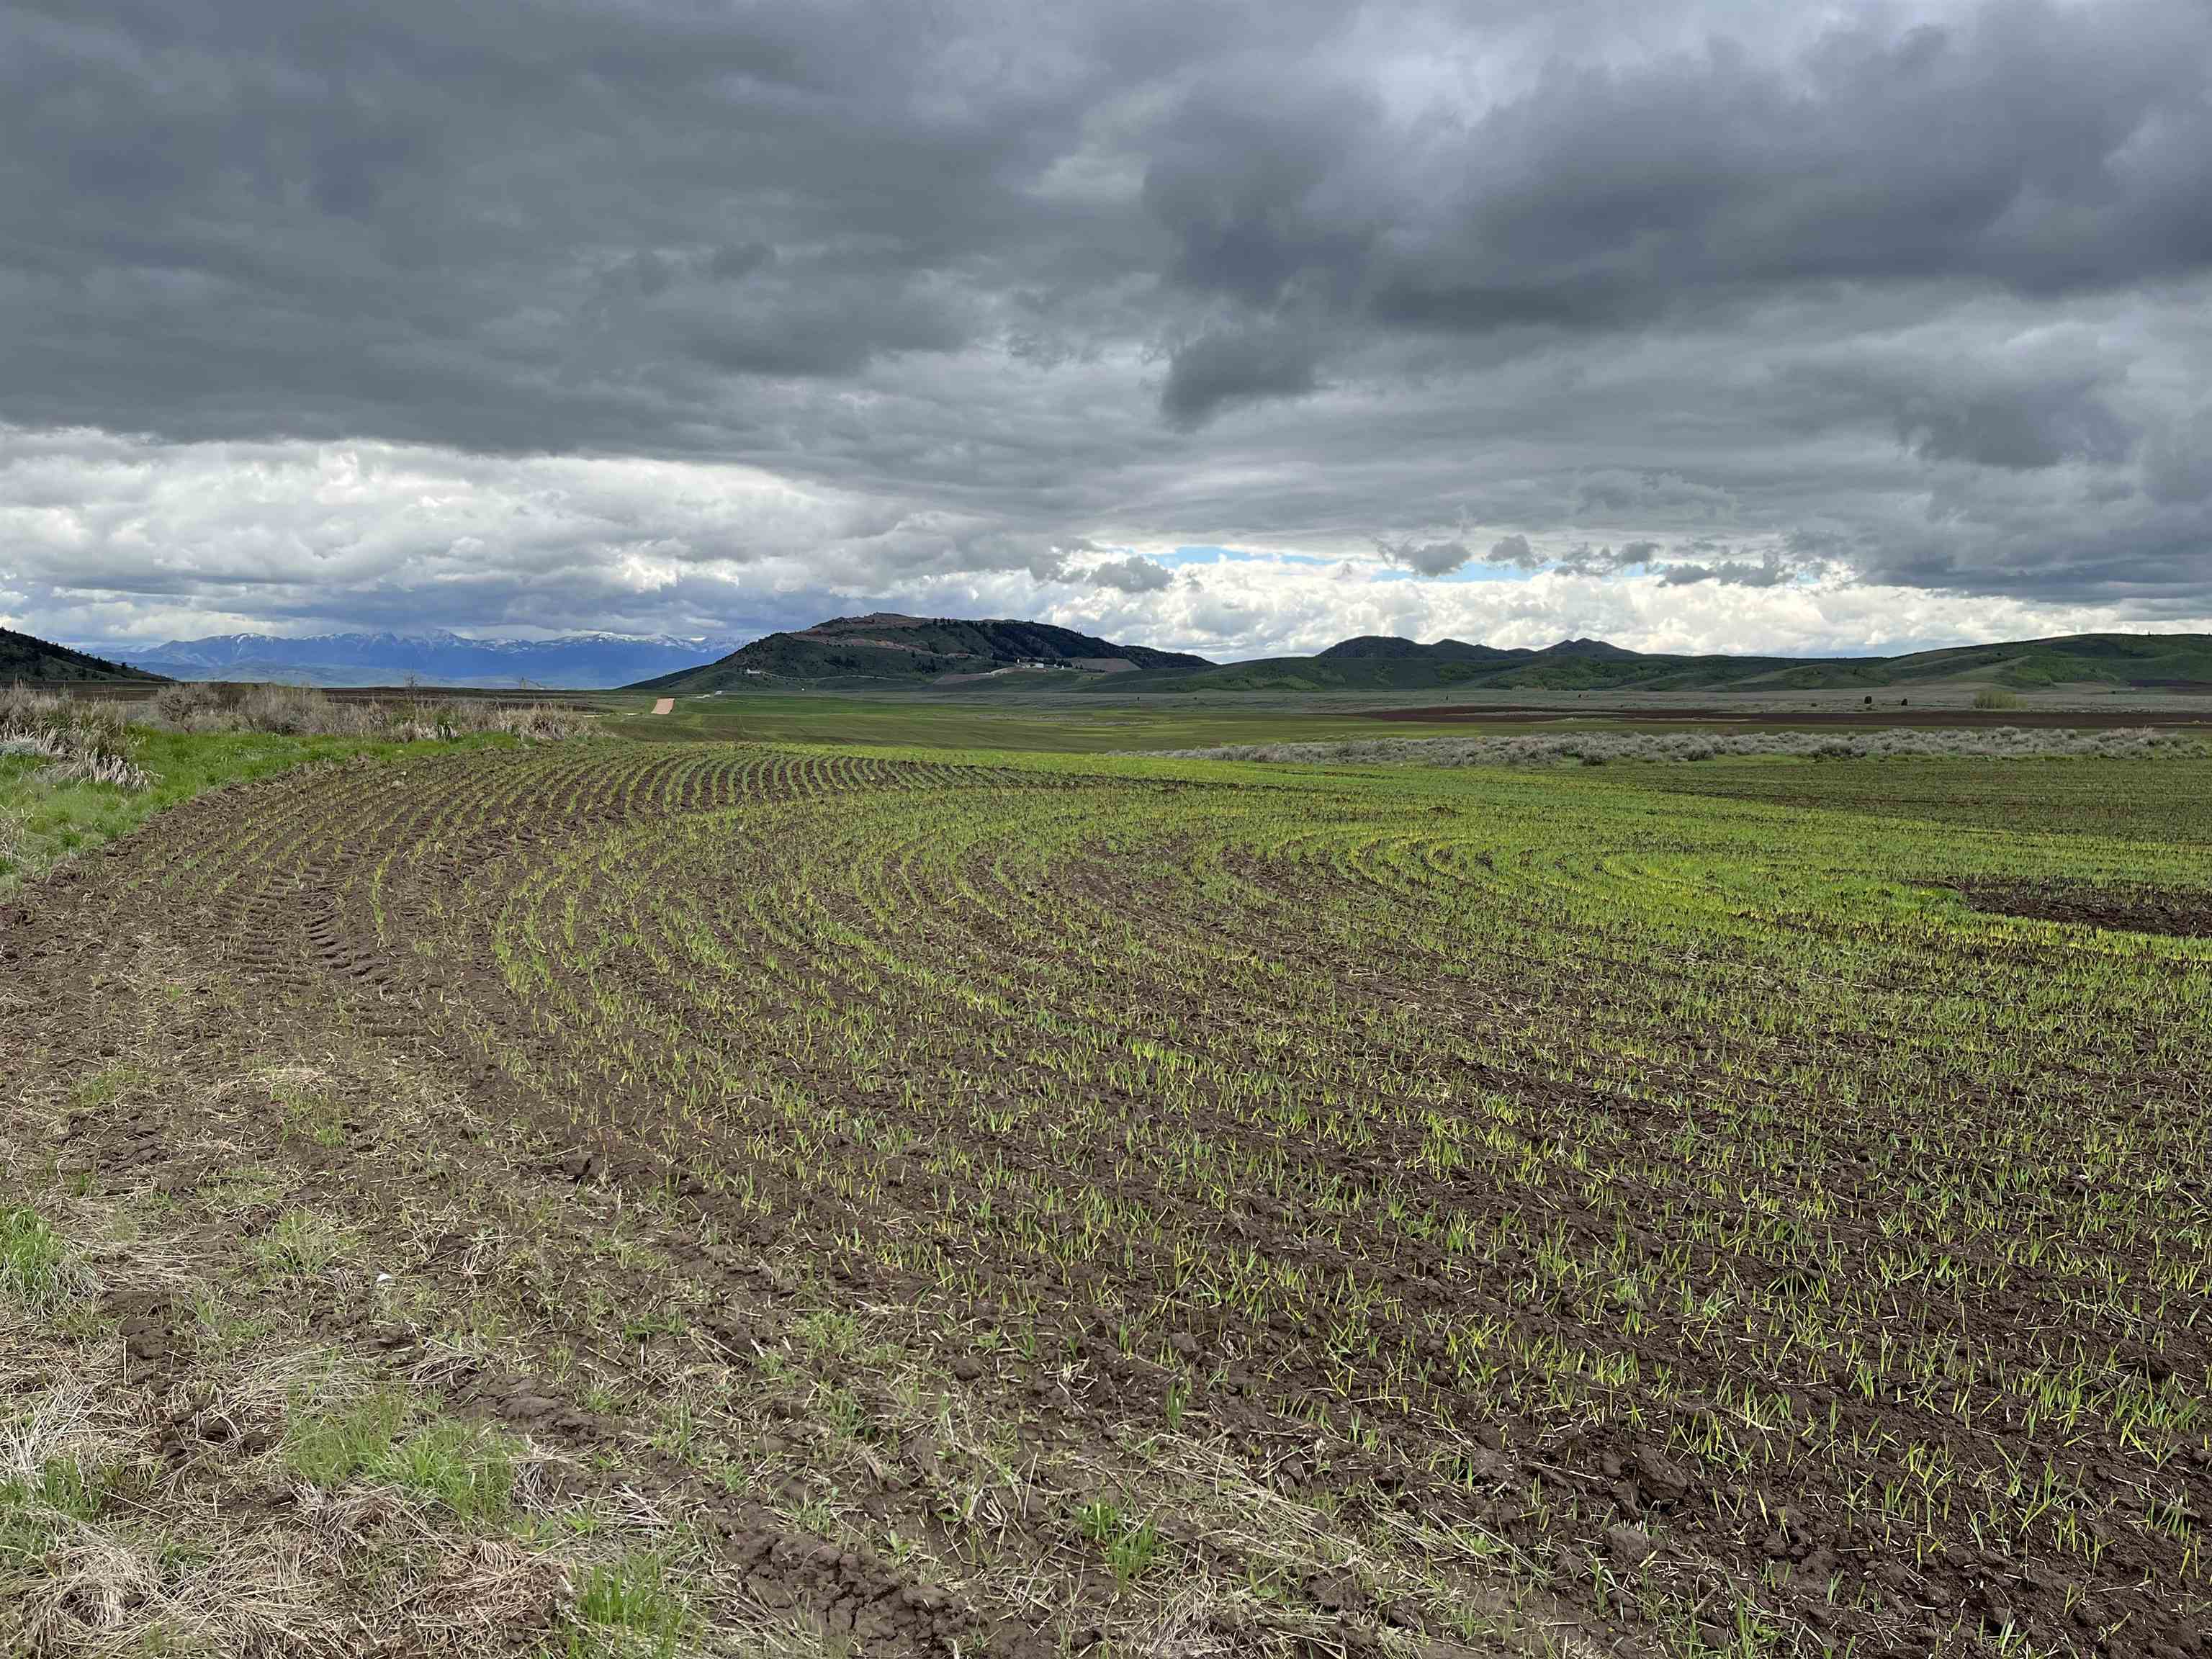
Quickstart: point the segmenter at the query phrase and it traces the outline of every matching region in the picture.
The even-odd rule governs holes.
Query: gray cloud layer
[[[1897,25],[1891,12],[1834,29],[1779,61],[1762,61],[1725,42],[1621,68],[1551,61],[1522,89],[1474,112],[1429,111],[1394,121],[1376,90],[1326,81],[1292,84],[1235,73],[1194,88],[1147,179],[1147,199],[1174,234],[1178,276],[1258,302],[1301,291],[1401,325],[1487,331],[1519,325],[1622,326],[1686,306],[1728,305],[1780,288],[1839,281],[1967,280],[2036,296],[2191,273],[2212,258],[2212,198],[2203,189],[2212,130],[2205,76],[2208,21],[2201,7],[1985,5],[1948,24]]]
[[[2212,613],[2212,17],[2200,0],[1934,0],[1832,13],[1722,0],[1519,5],[1213,3],[697,6],[676,0],[532,0],[487,12],[420,0],[308,6],[0,0],[0,606],[118,628],[197,617],[708,629],[850,598],[969,592],[1040,611],[1109,595],[1137,629],[1267,648],[1324,623],[1139,556],[1187,542],[1316,554],[1416,585],[1474,570],[1600,578],[1667,596],[1862,583],[2172,620]],[[417,445],[482,495],[468,511],[399,493],[417,464],[370,466],[340,513],[319,459],[268,445]],[[551,501],[539,456],[579,458]]]

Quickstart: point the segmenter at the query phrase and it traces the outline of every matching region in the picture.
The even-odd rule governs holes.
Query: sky
[[[0,623],[78,642],[383,628],[532,635],[580,629],[738,638],[863,609],[1036,618],[1224,658],[1310,649],[1362,632],[1533,646],[1584,635],[1646,649],[1855,653],[2099,629],[2212,630],[2212,15],[2204,0],[1773,5],[1770,0],[1459,0],[1459,3],[802,0],[0,0]]]

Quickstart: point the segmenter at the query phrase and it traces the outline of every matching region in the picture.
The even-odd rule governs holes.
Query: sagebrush
[[[48,782],[92,781],[133,789],[145,787],[155,779],[131,757],[128,723],[121,708],[113,703],[34,690],[18,685],[0,692],[0,753],[38,756],[50,762],[38,775]]]
[[[2203,755],[2209,747],[2202,738],[2151,728],[2100,730],[2007,728],[1993,729],[1896,729],[1831,733],[1781,731],[1741,733],[1600,732],[1238,744],[1162,751],[1167,757],[1309,764],[1414,764],[1442,767],[1692,763],[1725,758],[1775,757],[1816,760],[1911,759],[2143,758]]]
[[[180,732],[263,732],[283,735],[360,737],[404,741],[445,740],[489,732],[540,740],[573,736],[586,726],[588,717],[574,709],[544,704],[513,705],[477,699],[441,699],[429,695],[389,699],[339,699],[313,688],[277,685],[235,686],[181,683],[163,687],[150,702],[154,724]]]

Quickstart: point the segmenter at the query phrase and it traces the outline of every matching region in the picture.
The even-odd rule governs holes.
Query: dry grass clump
[[[157,779],[133,761],[130,753],[127,720],[120,708],[110,703],[34,691],[18,684],[0,692],[0,753],[42,757],[51,763],[38,772],[43,781],[57,783],[94,781],[133,789],[144,788]]]
[[[555,1480],[574,1466],[477,1420],[453,1418],[348,1356],[270,1320],[264,1298],[235,1299],[197,1273],[224,1259],[183,1255],[98,1204],[67,1206],[70,1220],[94,1227],[97,1242],[73,1241],[27,1205],[0,1206],[0,1654],[92,1659],[126,1655],[220,1653],[239,1659],[386,1653],[407,1656],[674,1653],[675,1643],[647,1644],[600,1606],[636,1538]],[[138,1371],[103,1299],[116,1292],[156,1310],[163,1359],[154,1371]],[[690,1628],[677,1585],[667,1585],[664,1626]]]
[[[446,740],[482,732],[501,732],[533,741],[558,740],[584,730],[587,717],[570,708],[544,705],[504,706],[477,700],[434,701],[414,696],[392,702],[338,699],[314,688],[270,684],[243,687],[179,684],[161,688],[151,702],[155,724],[185,732],[258,732],[286,735],[359,737],[400,741]]]
[[[239,686],[179,684],[162,686],[149,702],[136,704],[36,690],[19,684],[0,689],[0,757],[27,755],[46,762],[32,776],[48,786],[91,782],[139,792],[161,781],[134,757],[147,728],[187,733],[259,732],[296,737],[333,737],[394,742],[448,741],[483,733],[502,733],[529,742],[555,741],[580,734],[589,725],[589,716],[570,708],[546,705],[507,706],[475,699],[441,702],[412,696],[389,702],[339,699],[312,688],[279,685]],[[17,861],[25,831],[19,817],[0,805],[0,865]]]
[[[262,732],[282,735],[352,737],[398,741],[447,740],[491,732],[536,741],[559,740],[586,730],[589,716],[568,707],[543,704],[508,705],[476,699],[443,701],[412,696],[387,702],[336,698],[315,688],[269,684],[246,687],[180,683],[162,686],[149,702],[133,705],[15,686],[0,690],[0,753],[38,754],[58,763],[50,774],[58,782],[87,778],[140,787],[151,778],[129,764],[130,731],[133,723],[181,732]]]
[[[1312,764],[1393,763],[1451,767],[1484,765],[1524,767],[1691,762],[1752,757],[1786,757],[1811,759],[2145,758],[2202,756],[2208,746],[2199,738],[2150,728],[2089,731],[2002,727],[1992,730],[1876,729],[1832,734],[1784,731],[1747,733],[1592,732],[1504,737],[1405,738],[1232,745],[1165,751],[1170,757]]]
[[[488,723],[482,728],[496,731],[530,740],[557,740],[574,736],[585,728],[588,718],[575,709],[556,705],[533,704],[521,707],[506,707],[471,711]]]
[[[235,690],[191,683],[177,683],[161,686],[152,700],[155,724],[178,730],[197,729],[195,723],[217,715],[234,706],[240,698]]]

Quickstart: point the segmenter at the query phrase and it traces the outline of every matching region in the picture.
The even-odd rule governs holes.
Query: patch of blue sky
[[[1343,562],[1340,557],[1278,552],[1261,552],[1213,545],[1188,544],[1149,556],[1162,565],[1173,567],[1222,563],[1279,563],[1326,568]],[[1526,582],[1534,573],[1504,566],[1494,565],[1478,558],[1435,580],[1455,582]],[[1374,580],[1390,581],[1423,580],[1417,572],[1386,566],[1376,570]]]
[[[1333,557],[1274,552],[1261,552],[1213,545],[1197,544],[1179,546],[1171,551],[1150,556],[1159,564],[1175,566],[1233,562],[1237,563],[1269,562],[1294,564],[1315,568],[1325,568],[1340,562]]]
[[[1427,577],[1418,572],[1397,567],[1388,567],[1376,571],[1374,580],[1384,581],[1432,580],[1455,584],[1494,583],[1527,583],[1536,573],[1511,567],[1492,564],[1478,559],[1437,576]]]
[[[1468,583],[1525,583],[1537,573],[1507,565],[1495,564],[1476,558],[1439,579],[1449,582]]]

